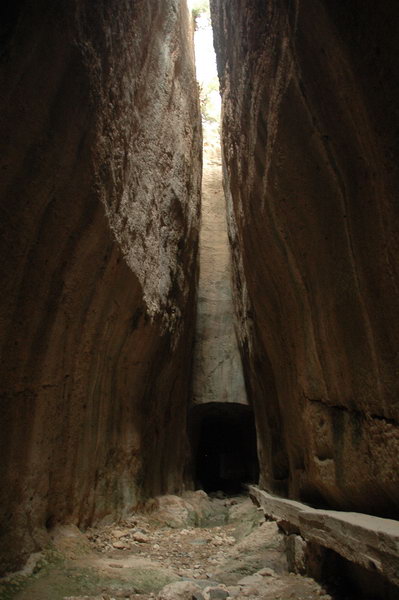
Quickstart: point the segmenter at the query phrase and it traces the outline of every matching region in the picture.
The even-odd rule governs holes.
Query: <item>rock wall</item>
[[[399,500],[398,353],[399,302],[398,293],[398,172],[399,40],[396,30],[399,8],[395,2],[312,0],[234,1],[227,4],[219,0],[210,0],[223,98],[223,141],[230,237],[234,254],[235,299],[247,384],[256,413],[263,487],[314,503],[397,517]]]
[[[204,158],[201,203],[201,227],[199,249],[199,262],[200,268],[198,290],[197,321],[195,339],[193,382],[193,404],[220,402],[247,404],[247,400],[242,367],[235,329],[232,289],[231,257],[228,240],[221,159],[219,127],[217,123],[213,124],[205,123],[203,128],[204,138]]]
[[[46,530],[61,520],[84,526],[106,514],[126,511],[147,495],[180,490],[186,450],[185,423],[190,377],[197,271],[196,265],[201,167],[201,129],[197,88],[194,76],[191,22],[184,0],[119,2],[115,0],[56,2],[46,0],[27,0],[2,7],[0,70],[1,251],[1,375],[0,490],[1,572],[20,566],[27,554],[46,542]]]

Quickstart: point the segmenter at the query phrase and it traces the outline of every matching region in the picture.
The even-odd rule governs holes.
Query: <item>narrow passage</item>
[[[228,494],[244,492],[245,484],[258,481],[258,466],[255,423],[252,410],[248,404],[240,355],[236,335],[232,288],[232,272],[222,168],[220,133],[220,95],[209,10],[202,1],[203,8],[196,21],[195,44],[198,82],[199,80],[203,133],[203,166],[200,243],[199,248],[199,277],[195,353],[194,360],[193,405],[190,412],[190,435],[193,459],[192,469],[195,487],[210,492],[222,491]]]

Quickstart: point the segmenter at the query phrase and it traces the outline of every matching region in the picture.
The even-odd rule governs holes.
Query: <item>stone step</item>
[[[264,515],[277,521],[286,533],[299,533],[306,541],[315,543],[325,548],[331,549],[349,561],[356,563],[369,570],[379,573],[394,585],[399,586],[399,521],[382,518],[361,513],[316,509],[296,501],[274,496],[260,489],[255,485],[248,486],[250,496],[255,503],[263,509]]]

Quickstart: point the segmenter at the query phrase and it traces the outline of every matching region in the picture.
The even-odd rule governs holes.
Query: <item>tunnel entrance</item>
[[[256,443],[256,433],[252,409],[248,406],[236,403],[219,403],[215,402],[194,406],[191,413],[191,438],[193,446],[193,467],[196,487],[201,488],[208,493],[222,491],[227,494],[236,494],[244,491],[244,483],[257,483],[259,472]]]

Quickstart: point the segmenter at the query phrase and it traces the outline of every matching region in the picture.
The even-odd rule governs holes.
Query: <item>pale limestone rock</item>
[[[255,585],[259,584],[263,582],[263,579],[261,575],[257,573],[255,573],[255,574],[244,577],[240,579],[237,583],[239,585],[247,586],[251,585]]]
[[[224,585],[220,584],[216,586],[210,586],[205,588],[203,594],[205,600],[224,600],[230,597],[229,589]]]
[[[134,541],[141,543],[148,543],[150,540],[149,536],[139,531],[134,533],[133,533],[132,537]]]
[[[128,536],[131,532],[131,530],[123,530],[115,529],[111,531],[111,535],[115,538],[118,539]]]
[[[196,600],[205,600],[200,587],[191,581],[180,581],[173,583],[169,584],[162,589],[157,596],[157,600],[193,600],[193,598]]]
[[[116,541],[112,543],[112,546],[117,549],[128,549],[130,546],[128,542],[118,541]]]
[[[262,508],[267,516],[278,520],[282,519],[291,523],[296,527],[304,540],[335,551],[349,561],[354,562],[369,570],[378,572],[394,585],[399,586],[399,522],[360,513],[314,509],[306,505],[292,500],[276,497],[254,486],[250,486],[250,494]],[[297,535],[298,562],[303,565],[306,560],[306,547]]]
[[[194,361],[194,403],[223,402],[247,403],[241,360],[239,354],[234,325],[234,311],[232,295],[231,262],[227,232],[226,211],[223,187],[219,136],[217,127],[204,124],[204,161],[202,191],[202,202],[200,242],[200,270],[197,315],[196,338]]]

